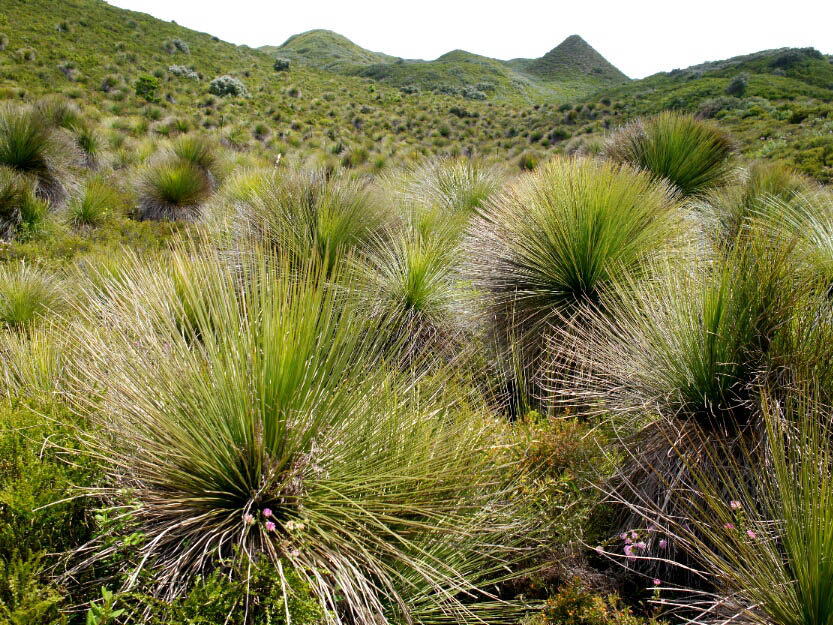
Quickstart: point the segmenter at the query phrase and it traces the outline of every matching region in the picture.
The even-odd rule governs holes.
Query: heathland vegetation
[[[574,35],[540,59],[495,60],[456,50],[433,61],[404,60],[368,51],[332,32],[312,31],[259,51],[91,0],[9,0],[0,14],[0,625],[216,625],[318,624],[663,625],[677,622],[830,625],[833,613],[833,192],[833,62],[814,49],[772,50],[631,81]]]

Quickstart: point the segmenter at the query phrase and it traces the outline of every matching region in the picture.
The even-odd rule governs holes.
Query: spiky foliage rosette
[[[29,180],[33,185],[36,194],[54,204],[62,202],[66,197],[73,180],[70,168],[76,157],[69,138],[52,128],[37,114],[29,110],[5,103],[0,109],[0,165],[12,169]]]
[[[21,222],[20,208],[25,199],[26,190],[23,181],[16,171],[7,167],[0,166],[0,238],[8,239],[16,232]]]
[[[369,315],[382,317],[397,324],[398,332],[407,337],[403,347],[408,357],[430,350],[449,357],[460,356],[467,331],[465,319],[466,290],[462,284],[461,265],[462,255],[461,242],[467,220],[465,215],[448,214],[443,208],[428,209],[423,206],[413,206],[408,212],[403,222],[391,228],[377,239],[365,256],[356,260],[357,269],[362,278],[359,282],[360,296],[367,306]]]
[[[328,271],[332,270],[348,250],[363,250],[380,233],[388,220],[386,213],[373,191],[366,183],[344,176],[328,176],[324,171],[299,169],[274,176],[268,181],[262,180],[246,200],[237,204],[236,226],[239,236],[246,238],[252,234],[297,263],[303,265],[312,257],[326,263]]]
[[[138,184],[139,201],[137,216],[141,219],[164,220],[191,220],[198,217],[204,204],[212,193],[212,184],[206,172],[187,160],[176,158],[167,158],[148,165],[141,171]]]
[[[707,432],[698,432],[705,453],[698,457],[689,456],[687,449],[672,449],[688,469],[687,479],[677,485],[672,494],[683,517],[671,516],[646,507],[640,511],[691,558],[692,568],[712,584],[710,592],[682,588],[665,598],[666,605],[697,615],[696,622],[709,623],[737,622],[745,624],[810,625],[829,624],[833,619],[833,455],[831,451],[831,408],[816,401],[812,386],[794,388],[786,403],[763,395],[762,407],[763,433],[760,445],[728,449]]]
[[[477,160],[462,158],[429,160],[412,170],[405,170],[388,178],[386,185],[390,188],[408,204],[420,204],[431,207],[438,207],[448,211],[469,213],[477,212],[487,199],[501,189],[505,179],[496,168]]]
[[[120,193],[114,187],[112,182],[100,177],[88,179],[82,194],[70,201],[68,208],[68,219],[73,225],[78,227],[85,226],[96,227],[101,225],[109,215],[123,206],[124,201]]]
[[[586,323],[564,330],[562,340],[551,342],[557,352],[570,345],[567,356],[579,365],[567,373],[556,368],[552,376],[553,388],[568,405],[579,404],[606,413],[623,443],[615,451],[626,455],[607,487],[611,498],[625,505],[620,531],[643,527],[638,509],[648,509],[670,516],[682,515],[673,491],[692,476],[680,453],[707,466],[703,444],[710,438],[729,450],[756,444],[762,434],[760,391],[769,386],[781,390],[782,396],[795,385],[812,381],[829,389],[833,322],[822,291],[796,271],[797,249],[791,236],[774,240],[767,232],[738,241],[727,255],[703,259],[688,268],[666,261],[664,268],[654,269],[657,279],[634,281],[612,294],[605,308],[588,314]],[[645,573],[667,575],[661,561],[655,559],[658,536],[646,541],[649,551],[619,555],[641,556],[634,565]],[[752,464],[743,466],[749,476],[758,469]]]
[[[639,271],[647,258],[660,254],[676,241],[678,213],[673,194],[665,183],[653,181],[648,173],[611,163],[579,158],[556,158],[515,182],[482,209],[483,215],[472,222],[468,251],[472,281],[486,296],[487,315],[498,343],[507,354],[514,349],[521,369],[534,372],[538,367],[546,336],[550,334],[552,326],[579,313],[584,305],[597,300],[600,291],[622,281],[627,272]]]
[[[714,124],[696,119],[692,116],[673,112],[664,112],[654,117],[635,121],[615,132],[607,141],[603,150],[604,157],[611,160],[630,164],[648,171],[656,178],[671,181],[686,197],[699,195],[730,180],[732,173],[731,157],[734,147],[730,136]]]
[[[736,184],[715,189],[706,194],[694,207],[705,217],[707,231],[716,245],[724,248],[731,247],[735,241],[752,223],[759,222],[763,219],[770,219],[773,223],[773,227],[783,226],[783,219],[788,210],[788,206],[800,196],[811,194],[818,187],[812,182],[781,163],[753,163],[743,173],[741,180]]]
[[[186,135],[179,138],[172,143],[170,150],[177,158],[191,163],[205,173],[211,182],[212,188],[216,188],[217,183],[223,176],[223,170],[220,158],[218,154],[219,147],[210,139],[201,135]]]
[[[286,560],[306,579],[327,609],[330,622],[472,622],[480,614],[487,623],[501,623],[517,616],[516,606],[490,599],[486,587],[506,577],[540,532],[520,502],[511,501],[494,426],[462,408],[447,405],[411,375],[386,369],[380,359],[389,340],[339,289],[331,288],[321,267],[290,270],[290,262],[255,249],[230,268],[218,253],[199,252],[188,246],[174,251],[164,263],[128,266],[86,316],[96,323],[72,330],[83,366],[78,371],[78,407],[97,424],[98,434],[90,441],[112,486],[103,493],[117,500],[126,493],[137,503],[125,532],[140,531],[146,537],[138,556],[150,566],[160,595],[174,596],[195,576],[229,559],[267,556],[279,568]],[[103,544],[90,559],[107,558],[110,550]]]
[[[29,263],[22,262],[0,266],[0,325],[10,328],[25,328],[30,326],[41,318],[58,309],[64,301],[64,295],[57,279],[54,275]]]

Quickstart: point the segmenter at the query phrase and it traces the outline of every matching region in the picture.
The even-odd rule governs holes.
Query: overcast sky
[[[291,35],[315,28],[333,29],[366,49],[406,58],[433,59],[455,48],[499,59],[540,57],[571,34],[578,34],[629,77],[638,78],[667,70],[770,48],[812,46],[827,54],[833,53],[833,0],[705,0],[682,2],[678,0],[527,0],[496,3],[488,0],[421,0],[405,2],[374,0],[224,0],[109,0],[110,4],[139,11],[200,31],[208,32],[230,42],[252,46],[279,45]]]

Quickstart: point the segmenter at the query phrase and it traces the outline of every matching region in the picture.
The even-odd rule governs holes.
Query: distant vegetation
[[[683,622],[812,625],[831,621],[833,482],[830,417],[833,406],[833,192],[833,63],[813,48],[772,50],[630,81],[576,35],[540,58],[498,61],[456,49],[432,61],[405,60],[367,51],[331,31],[302,32],[274,49],[254,50],[93,0],[12,0],[0,8],[0,256],[0,625],[378,625],[669,625]]]

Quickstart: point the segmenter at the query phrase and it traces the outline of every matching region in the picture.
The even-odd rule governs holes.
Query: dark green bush
[[[747,73],[740,73],[733,78],[726,87],[725,92],[728,95],[740,98],[744,95],[748,86],[749,78]]]
[[[151,102],[156,101],[157,98],[156,93],[159,87],[159,82],[157,78],[151,75],[143,74],[138,77],[134,84],[135,92],[136,95],[145,99],[146,101]]]
[[[273,69],[280,72],[284,71],[288,71],[290,68],[290,64],[289,60],[283,59],[278,57],[273,64]]]

